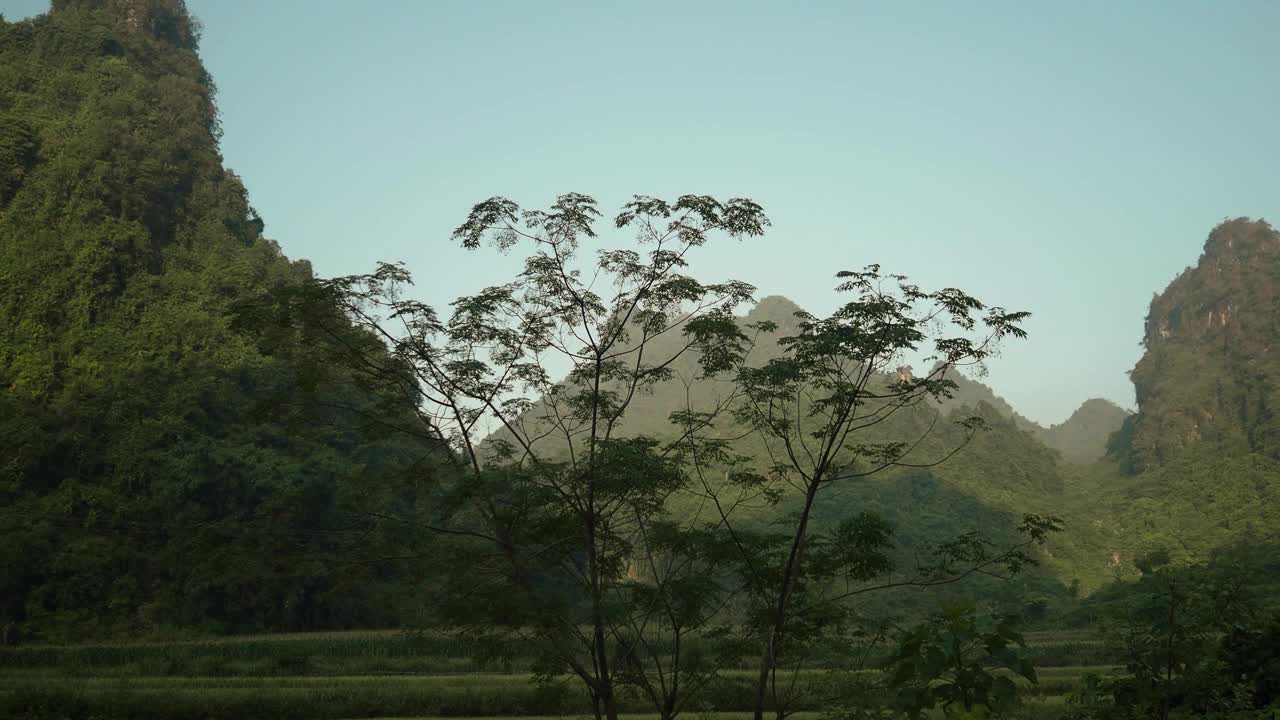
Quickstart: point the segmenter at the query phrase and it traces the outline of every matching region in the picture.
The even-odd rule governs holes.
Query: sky
[[[1028,340],[1007,345],[986,380],[1021,413],[1045,425],[1062,421],[1090,396],[1135,405],[1127,374],[1139,357],[1143,323],[1151,298],[1197,258],[1211,227],[1229,217],[1280,218],[1280,42],[1280,2],[1151,0],[1048,2],[581,2],[246,0],[186,0],[204,26],[201,54],[217,85],[225,163],[242,177],[270,235],[294,258],[308,258],[321,276],[363,273],[380,261],[403,261],[416,273],[419,298],[443,308],[454,297],[511,279],[520,259],[458,249],[448,238],[475,202],[500,194],[528,207],[544,207],[565,191],[596,196],[608,216],[634,194],[748,196],[763,205],[773,224],[765,238],[713,243],[692,260],[700,279],[739,278],[821,315],[837,307],[834,272],[876,263],[927,288],[959,287],[989,303],[1032,312]],[[0,0],[0,11],[10,20],[45,11],[48,0]],[[605,234],[606,245],[625,244],[627,237]]]

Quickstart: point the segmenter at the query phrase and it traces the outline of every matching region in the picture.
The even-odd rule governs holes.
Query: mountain
[[[393,395],[355,381],[296,328],[238,324],[237,312],[273,288],[298,286],[312,278],[307,262],[289,260],[266,231],[241,179],[222,164],[213,84],[198,57],[199,29],[180,0],[54,0],[51,13],[0,27],[0,623],[16,620],[44,639],[196,629],[203,631],[291,630],[396,624],[412,573],[374,559],[390,540],[368,521],[370,504],[412,508],[420,500],[404,476],[438,460],[443,450],[385,430],[415,412]],[[1252,538],[1274,538],[1280,526],[1280,360],[1273,348],[1280,330],[1280,234],[1263,222],[1238,219],[1212,230],[1201,258],[1154,298],[1146,323],[1145,353],[1132,372],[1139,409],[1132,415],[1105,400],[1088,400],[1064,422],[1046,429],[1023,416],[980,381],[958,376],[956,398],[914,408],[876,428],[874,440],[895,439],[938,419],[978,413],[991,427],[941,466],[893,470],[861,482],[836,484],[813,521],[828,526],[855,512],[872,509],[893,521],[904,561],[923,544],[973,529],[1006,539],[1023,511],[1065,515],[1069,531],[1045,550],[1047,573],[1026,577],[1019,586],[985,585],[990,596],[1060,592],[1076,579],[1084,590],[1132,569],[1134,558],[1154,548],[1197,554]],[[695,356],[675,363],[676,378],[635,399],[621,432],[662,437],[673,409],[705,406],[729,390],[725,383],[694,382]],[[779,324],[754,350],[753,363],[781,354],[776,338],[796,333],[798,305],[777,295],[763,298],[741,321]],[[962,440],[961,430],[944,421],[918,452],[937,458]],[[327,327],[343,343],[374,347],[334,306]],[[675,352],[681,338],[672,332],[651,345],[654,357]],[[764,463],[766,452],[746,436],[738,449]]]
[[[686,386],[686,382],[692,381],[699,373],[697,353],[689,352],[682,355],[672,367],[675,372],[675,378],[658,386],[653,393],[636,395],[621,424],[622,433],[631,436],[645,435],[659,437],[672,431],[669,416],[671,412],[683,408],[687,403],[698,409],[710,408],[717,398],[727,396],[732,390],[729,381],[702,381]],[[777,325],[777,331],[760,337],[750,353],[748,361],[753,364],[761,364],[781,355],[784,349],[776,343],[778,339],[799,333],[799,321],[794,315],[802,309],[789,299],[777,294],[760,299],[743,318],[742,323],[772,322]],[[654,358],[666,358],[676,354],[684,346],[684,340],[677,328],[649,342],[646,348],[646,356]]]
[[[1139,408],[1117,451],[1134,471],[1171,461],[1184,451],[1204,444],[1226,454],[1255,453],[1280,460],[1280,355],[1275,350],[1280,337],[1280,233],[1262,220],[1235,219],[1219,225],[1210,234],[1197,264],[1186,269],[1152,300],[1145,326],[1144,354],[1131,373]]]
[[[0,617],[47,639],[179,631],[294,630],[394,624],[407,586],[402,569],[377,562],[350,562],[385,555],[363,512],[371,502],[413,506],[412,484],[397,481],[438,450],[370,426],[363,417],[396,418],[414,411],[375,389],[355,384],[298,331],[237,325],[235,311],[274,287],[299,285],[312,277],[308,263],[290,261],[270,238],[240,178],[222,164],[213,82],[199,60],[199,28],[180,0],[55,0],[48,15],[0,24],[0,498]],[[845,511],[879,506],[900,522],[905,546],[965,529],[1009,530],[1017,511],[1059,488],[1053,456],[1026,436],[1008,434],[993,413],[993,429],[944,470],[886,477],[849,491]],[[638,401],[625,429],[632,434],[659,432],[688,396],[701,403],[720,390],[714,383],[687,389],[674,381]],[[747,319],[778,322],[778,336],[795,333],[797,305],[775,295],[758,302]],[[350,343],[373,342],[347,325],[336,307],[330,325]],[[782,352],[768,337],[756,350],[757,362]],[[949,426],[935,438],[936,450],[957,440]]]
[[[1280,539],[1280,437],[1280,359],[1274,349],[1280,333],[1280,234],[1262,220],[1234,219],[1213,228],[1196,265],[1185,270],[1153,298],[1145,327],[1145,352],[1131,373],[1139,409],[1111,439],[1108,459],[1080,477],[1070,504],[1105,529],[1123,562],[1154,550],[1166,550],[1175,556],[1201,557],[1218,548],[1241,543],[1258,546]]]
[[[1104,457],[1110,438],[1121,429],[1132,413],[1105,399],[1094,398],[1085,401],[1065,422],[1035,432],[1036,436],[1047,445],[1060,453],[1070,463],[1085,464],[1096,461]]]
[[[949,377],[957,384],[952,397],[939,403],[945,411],[966,406],[975,407],[982,403],[988,404],[1004,417],[1010,420],[1020,430],[1034,434],[1045,432],[1043,427],[1018,413],[1004,398],[996,394],[991,387],[960,372]]]
[[[180,0],[55,0],[51,13],[0,27],[0,622],[17,621],[46,638],[193,628],[232,630],[296,629],[387,624],[387,567],[338,571],[327,560],[344,549],[345,537],[366,528],[351,513],[355,503],[391,495],[394,475],[422,455],[422,447],[365,427],[348,408],[377,408],[389,414],[413,412],[376,393],[341,382],[301,338],[233,327],[232,309],[272,287],[298,284],[311,276],[307,262],[290,262],[268,238],[239,178],[221,163],[213,85],[197,57],[198,29]],[[342,315],[333,308],[334,326],[342,333]],[[350,342],[369,342],[350,331]]]
[[[1095,398],[1085,401],[1065,422],[1046,428],[1016,412],[1012,406],[985,384],[961,374],[952,378],[958,383],[953,398],[942,403],[944,408],[975,406],[984,402],[989,404],[1003,416],[1011,420],[1016,428],[1032,435],[1044,444],[1060,453],[1064,460],[1077,464],[1088,464],[1104,457],[1110,437],[1121,429],[1130,413],[1108,400]]]
[[[1045,444],[1033,430],[1044,431],[1016,413],[984,385],[959,376],[956,397],[941,404],[924,404],[903,410],[851,442],[886,442],[911,437],[932,424],[934,429],[913,452],[911,462],[925,463],[963,445],[962,449],[946,461],[933,467],[898,468],[856,481],[835,482],[825,490],[813,523],[821,530],[860,512],[873,511],[892,522],[902,567],[910,566],[925,544],[951,539],[964,532],[979,531],[997,542],[1012,541],[1022,513],[1056,514],[1066,488],[1059,453]],[[694,410],[708,410],[733,389],[728,381],[693,380],[697,374],[697,354],[691,351],[672,364],[676,377],[656,384],[649,393],[636,395],[619,425],[618,435],[671,439],[676,431],[667,416],[690,405]],[[1063,596],[1072,579],[1082,577],[1086,587],[1096,586],[1105,575],[1106,555],[1100,550],[1085,558],[1083,549],[1094,532],[1087,527],[1073,528],[1072,537],[1052,542],[1044,560],[1048,572],[1034,572],[1010,586],[984,580],[954,590],[1012,602],[1030,592],[1039,596]],[[764,297],[738,320],[743,325],[765,321],[777,323],[777,331],[759,337],[748,358],[750,364],[762,363],[785,352],[777,339],[798,334],[800,306],[783,296]],[[774,462],[761,438],[726,415],[716,422],[718,436],[737,438],[734,447],[764,468]],[[548,432],[541,409],[531,411],[522,421],[543,456],[568,452],[564,437]],[[791,512],[798,497],[788,496],[776,507],[738,509],[738,522],[767,524]],[[646,344],[645,358],[654,363],[684,347],[681,334],[671,330]],[[965,446],[965,432],[950,420],[977,414],[984,419],[988,427]],[[898,611],[904,602],[928,605],[938,599],[928,594],[908,599],[895,596]],[[1093,574],[1076,570],[1092,563]],[[506,430],[492,436],[511,440]]]

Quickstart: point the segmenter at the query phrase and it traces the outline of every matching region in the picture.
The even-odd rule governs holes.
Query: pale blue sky
[[[268,0],[187,0],[205,26],[202,55],[219,88],[225,162],[243,177],[272,237],[326,275],[365,271],[379,260],[404,260],[419,274],[422,298],[436,304],[509,277],[516,262],[452,249],[447,236],[475,202],[498,193],[535,207],[568,190],[594,194],[610,211],[633,193],[747,195],[764,205],[774,224],[767,238],[709,248],[695,263],[701,276],[741,278],[820,313],[835,307],[831,273],[875,262],[929,286],[954,285],[1001,305],[1033,311],[1030,341],[1013,345],[993,367],[989,382],[1024,414],[1043,423],[1061,422],[1086,397],[1101,396],[1133,405],[1126,373],[1138,358],[1142,324],[1151,296],[1196,259],[1209,229],[1227,216],[1280,217],[1280,2],[1095,0],[1063,2],[480,2]],[[46,0],[0,0],[10,19],[44,10]]]

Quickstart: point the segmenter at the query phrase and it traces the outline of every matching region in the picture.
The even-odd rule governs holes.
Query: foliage
[[[1017,617],[980,618],[973,603],[952,603],[930,622],[922,623],[905,634],[891,660],[891,684],[898,688],[897,703],[913,719],[940,705],[947,717],[974,717],[1003,716],[1018,705],[1019,689],[1014,677],[1020,677],[1032,683],[1038,682],[1035,670],[1025,654],[1025,641],[1016,629]]]
[[[945,585],[976,572],[1002,569],[1013,575],[1034,560],[1024,549],[1060,528],[1058,519],[1027,515],[1021,526],[1026,540],[999,552],[981,533],[967,533],[938,545],[934,554],[903,579],[867,585],[892,567],[881,552],[889,543],[887,530],[865,534],[859,529],[882,521],[863,516],[838,525],[831,539],[814,533],[810,525],[820,494],[841,483],[853,482],[895,467],[930,467],[944,463],[985,426],[982,417],[971,416],[954,421],[964,432],[958,444],[929,457],[920,449],[939,421],[938,413],[911,413],[916,407],[948,398],[957,386],[948,376],[964,365],[981,365],[1006,337],[1026,337],[1019,324],[1028,314],[989,306],[953,287],[928,293],[899,275],[883,275],[874,264],[862,270],[840,272],[837,290],[853,297],[825,319],[798,312],[798,333],[778,340],[785,352],[755,366],[743,355],[736,359],[736,386],[741,396],[733,407],[734,418],[758,437],[769,460],[764,470],[730,473],[731,484],[761,488],[765,497],[781,497],[771,488],[787,488],[804,499],[773,537],[784,540],[777,553],[761,553],[758,547],[738,541],[763,641],[755,711],[758,720],[770,698],[776,713],[785,713],[785,699],[776,693],[778,668],[800,668],[808,639],[840,620],[849,597],[892,587]],[[932,371],[918,377],[899,364],[904,355],[931,350]],[[778,329],[775,322],[747,323],[747,330],[764,334]],[[824,553],[828,541],[848,552]]]
[[[1280,328],[1276,326],[1280,251],[1280,235],[1266,223],[1242,218],[1223,223],[1210,233],[1198,264],[1179,275],[1164,292],[1153,298],[1144,333],[1145,352],[1132,373],[1140,411],[1114,452],[1132,471],[1160,464],[1203,442],[1207,451],[1222,453],[1253,452],[1280,460],[1280,419],[1275,412],[1280,400],[1280,367],[1269,349]]]
[[[1274,678],[1278,660],[1276,644],[1277,611],[1267,610],[1256,590],[1252,569],[1230,556],[1220,556],[1209,562],[1191,564],[1172,562],[1168,553],[1156,552],[1139,560],[1143,575],[1125,596],[1125,601],[1112,609],[1116,648],[1124,655],[1126,676],[1114,678],[1087,678],[1076,700],[1076,716],[1106,718],[1139,717],[1263,717],[1278,708]]]
[[[212,86],[194,51],[198,30],[178,0],[88,2],[60,0],[49,14],[16,23],[0,22],[0,318],[0,620],[22,622],[31,635],[53,638],[198,628],[213,631],[385,625],[397,621],[398,605],[386,594],[397,569],[387,563],[351,562],[350,541],[372,529],[361,505],[407,501],[394,482],[400,472],[432,451],[421,442],[372,431],[354,409],[381,407],[392,417],[407,410],[347,384],[291,338],[240,333],[227,311],[270,286],[303,282],[311,274],[306,262],[290,262],[268,238],[240,180],[220,163]]]
[[[374,273],[317,281],[274,293],[269,317],[295,324],[299,333],[313,333],[326,322],[324,309],[337,305],[382,346],[373,349],[329,342],[324,350],[343,356],[343,366],[370,385],[398,392],[417,409],[419,433],[452,449],[453,473],[434,482],[428,513],[398,518],[441,535],[454,570],[443,568],[434,591],[441,618],[476,633],[525,632],[541,651],[540,678],[570,672],[587,687],[597,716],[615,717],[618,685],[635,685],[669,718],[712,676],[686,645],[690,633],[704,629],[723,609],[733,580],[716,572],[718,523],[678,523],[668,515],[668,502],[691,486],[681,440],[708,423],[695,412],[672,418],[683,431],[674,443],[616,433],[633,400],[673,374],[671,366],[696,347],[700,376],[721,373],[740,344],[731,310],[751,298],[753,287],[737,280],[705,285],[684,272],[690,255],[714,236],[757,237],[769,223],[761,208],[750,200],[687,195],[670,202],[638,195],[614,217],[614,228],[632,230],[645,253],[630,249],[601,250],[589,271],[580,266],[581,243],[595,238],[599,211],[592,197],[569,192],[546,210],[523,210],[503,197],[478,203],[453,237],[466,248],[479,248],[486,239],[503,253],[523,242],[533,246],[517,279],[456,300],[448,320],[406,294],[412,276],[400,265],[381,264]],[[650,340],[666,333],[684,338],[670,353],[654,353]],[[538,440],[554,435],[568,452],[548,454]],[[556,358],[568,366],[567,380],[557,384],[549,375]]]
[[[395,625],[419,619],[462,622],[481,667],[528,661],[551,682],[566,665],[599,665],[627,700],[672,716],[762,645],[767,672],[848,661],[832,648],[859,634],[862,620],[920,611],[940,597],[974,595],[1048,623],[1072,599],[1049,573],[996,581],[1036,559],[1086,594],[1111,575],[1136,577],[1131,560],[1155,548],[1172,548],[1170,568],[1246,538],[1265,554],[1246,584],[1274,588],[1280,459],[1276,437],[1276,232],[1262,221],[1231,220],[1212,231],[1200,260],[1153,300],[1134,380],[1141,411],[1110,437],[1110,462],[1074,469],[1055,460],[1089,461],[1124,412],[1092,400],[1062,425],[1040,429],[959,369],[977,366],[1023,319],[951,289],[927,292],[873,267],[841,277],[853,300],[823,319],[772,297],[741,318],[753,290],[742,282],[698,283],[684,263],[713,234],[757,236],[768,222],[750,200],[635,198],[611,220],[641,245],[581,260],[600,215],[590,197],[568,193],[547,210],[524,211],[502,197],[479,203],[454,236],[465,247],[535,245],[522,276],[458,301],[447,320],[412,299],[407,270],[388,264],[369,274],[320,282],[269,239],[240,179],[221,164],[214,86],[196,55],[200,28],[179,0],[55,0],[50,14],[0,26],[0,411],[0,621],[18,620],[36,640],[124,634],[163,635]],[[1210,587],[1155,566],[1132,585],[1107,587],[1075,614],[1082,623],[1140,599],[1127,617],[1133,693],[1225,713],[1228,699],[1205,700],[1214,681],[1241,707],[1272,703],[1273,628],[1260,620],[1235,627],[1200,625]],[[1071,537],[1031,553],[1057,521],[1023,516],[1047,507],[1071,520]],[[935,355],[926,375],[897,374],[905,354]],[[589,268],[621,283],[612,298],[590,280]],[[878,589],[935,587],[934,594],[877,596]],[[547,356],[559,353],[570,375],[555,383]],[[1093,646],[1060,650],[1097,661]]]

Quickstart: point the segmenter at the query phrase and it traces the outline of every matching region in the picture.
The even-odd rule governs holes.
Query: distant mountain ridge
[[[1072,463],[1083,464],[1091,463],[1104,457],[1110,438],[1123,427],[1124,423],[1132,414],[1109,400],[1098,398],[1091,398],[1083,403],[1067,420],[1036,433],[1041,440],[1062,454],[1063,458]]]
[[[1012,417],[1028,424],[985,386],[958,376],[958,397],[943,406],[923,404],[905,409],[850,442],[882,442],[914,436],[938,417],[959,419],[959,414],[980,416],[989,428],[966,442],[966,432],[954,422],[939,422],[907,460],[920,467],[901,467],[854,482],[835,482],[815,521],[820,526],[832,525],[857,512],[876,512],[893,524],[901,563],[915,562],[914,553],[930,543],[945,541],[967,532],[978,531],[998,542],[1013,541],[1018,518],[1024,513],[1050,514],[1059,506],[1065,487],[1061,456]],[[729,380],[697,380],[698,358],[692,350],[670,365],[677,377],[656,384],[649,393],[635,395],[614,437],[645,436],[661,440],[675,437],[669,414],[687,407],[704,412],[734,389]],[[1075,537],[1053,546],[1053,554],[1043,557],[1047,572],[1035,572],[1007,588],[998,583],[982,586],[982,594],[993,597],[1032,585],[1049,594],[1063,593],[1070,577],[1093,577],[1077,569],[1089,565],[1099,574],[1105,569],[1105,556],[1081,557],[1077,537],[1093,536],[1087,527]],[[786,352],[777,340],[799,333],[801,307],[783,295],[764,296],[737,320],[741,323],[775,322],[776,331],[759,336],[747,362],[757,365]],[[774,462],[762,440],[726,413],[715,423],[717,436],[735,439],[732,446],[762,469]],[[549,431],[545,410],[536,406],[519,421],[543,458],[568,451],[567,439]],[[658,363],[685,345],[677,327],[646,343],[645,361]],[[783,495],[782,505],[741,508],[741,522],[766,524],[792,510],[793,497]],[[485,441],[513,439],[504,428]],[[935,466],[929,463],[945,457],[949,459]]]
[[[990,387],[961,373],[951,377],[958,384],[953,397],[942,404],[945,410],[966,406],[976,407],[981,403],[987,403],[1003,416],[1011,420],[1018,429],[1028,433],[1060,454],[1064,460],[1076,464],[1088,464],[1104,457],[1109,440],[1113,434],[1120,430],[1131,413],[1106,399],[1094,398],[1087,400],[1065,421],[1046,428],[1019,413]]]
[[[942,403],[944,411],[965,407],[976,408],[983,402],[990,404],[999,414],[1012,421],[1015,427],[1031,434],[1041,442],[1060,453],[1066,461],[1078,464],[1086,464],[1101,459],[1105,454],[1109,438],[1122,427],[1125,421],[1132,413],[1107,399],[1093,398],[1084,401],[1067,420],[1047,428],[1019,413],[1012,405],[989,386],[962,373],[950,376],[958,384],[953,398]],[[793,315],[803,309],[785,296],[775,294],[762,298],[745,317],[748,322],[770,320],[779,324],[779,338],[798,331],[798,324]]]
[[[1101,459],[1105,454],[1109,438],[1122,427],[1130,413],[1109,400],[1098,398],[1088,399],[1065,421],[1047,428],[1020,414],[990,387],[961,373],[949,375],[957,385],[953,397],[940,403],[940,410],[945,414],[964,408],[975,409],[984,403],[989,404],[999,415],[1012,421],[1014,427],[1031,435],[1040,442],[1059,453],[1064,460],[1078,464],[1086,464]],[[773,322],[778,326],[776,331],[760,339],[750,356],[752,363],[761,363],[783,354],[785,350],[776,340],[799,333],[799,320],[795,314],[804,312],[800,306],[785,296],[773,294],[759,299],[742,318],[743,323]],[[662,434],[667,428],[667,416],[674,408],[667,393],[660,389],[653,394],[637,396],[623,421],[624,434]],[[650,341],[646,356],[663,357],[675,351],[680,344],[678,331],[674,329],[664,336]],[[696,375],[697,355],[688,353],[672,366],[681,382]],[[690,396],[705,401],[715,394],[715,389],[689,387]],[[712,382],[713,386],[726,393],[729,388],[725,382]]]

